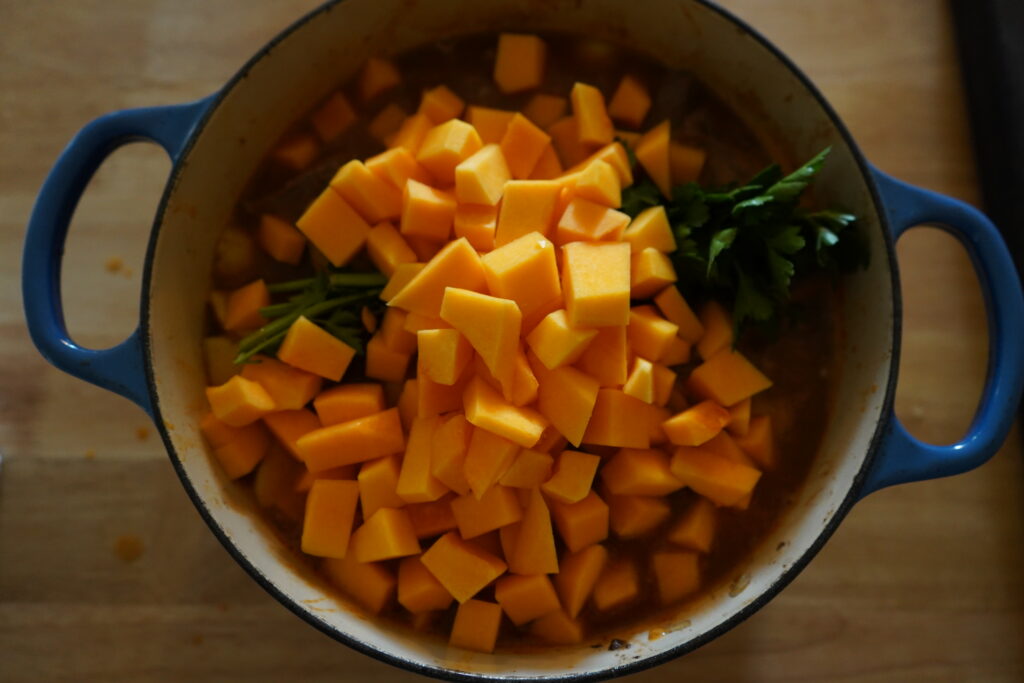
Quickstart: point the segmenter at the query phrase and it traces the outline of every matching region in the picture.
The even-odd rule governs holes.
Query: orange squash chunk
[[[490,371],[503,385],[511,386],[514,372],[514,355],[519,343],[522,315],[519,308],[514,301],[449,286],[445,291],[439,316],[461,332],[484,361]]]
[[[500,485],[495,485],[488,488],[482,497],[478,499],[473,495],[464,495],[451,500],[451,506],[461,537],[467,540],[519,521],[522,517],[522,507],[514,490]]]
[[[735,438],[736,444],[763,469],[772,469],[777,463],[777,457],[774,440],[771,418],[765,414],[750,419],[749,428],[746,434]]]
[[[394,598],[397,583],[394,575],[385,565],[378,563],[359,563],[351,554],[342,559],[329,558],[324,561],[323,568],[330,581],[340,588],[346,595],[355,601],[371,614],[377,614],[384,610]]]
[[[320,149],[317,139],[311,135],[297,135],[277,146],[271,153],[271,157],[280,164],[292,170],[297,171],[304,169],[315,159]]]
[[[670,529],[666,537],[670,542],[700,553],[708,553],[715,535],[716,523],[716,512],[715,507],[708,499],[700,497],[679,519]]]
[[[259,383],[267,391],[274,403],[275,410],[297,410],[302,408],[319,392],[322,382],[321,377],[298,369],[270,357],[260,357],[257,362],[248,364],[243,367],[241,374],[243,378]]]
[[[549,578],[545,575],[522,576],[518,575],[507,575],[498,579],[495,584],[495,598],[515,625],[520,626],[560,609],[560,605],[557,593]]]
[[[410,179],[430,185],[433,180],[428,172],[416,161],[414,156],[405,147],[396,147],[369,158],[365,161],[365,166],[379,178],[395,188],[399,192],[404,189],[406,182]]]
[[[462,203],[496,206],[503,195],[505,183],[510,179],[510,169],[502,149],[496,144],[486,144],[479,150],[458,164],[454,169],[455,197]]]
[[[498,557],[481,549],[477,545],[461,539],[457,532],[449,532],[438,539],[421,557],[423,564],[457,601],[464,603],[508,569],[506,563]]]
[[[540,93],[533,95],[523,108],[522,112],[524,116],[538,126],[546,129],[564,116],[568,106],[568,101],[564,97]]]
[[[553,426],[549,426],[542,435],[540,440],[533,446],[533,450],[544,453],[559,452],[568,446],[568,440]],[[531,368],[535,364],[534,360],[530,358]]]
[[[366,246],[368,255],[377,269],[389,277],[393,275],[399,265],[405,263],[415,263],[418,258],[405,239],[391,223],[383,222],[372,227],[367,236]]]
[[[257,328],[263,325],[267,320],[259,313],[261,308],[270,305],[270,297],[269,292],[263,280],[259,279],[231,292],[226,299],[223,320],[223,328],[228,331],[243,331]]]
[[[547,128],[547,132],[551,135],[553,146],[563,166],[570,167],[582,163],[587,159],[594,147],[594,145],[580,142],[577,122],[574,116],[568,116],[558,120]]]
[[[600,385],[595,379],[581,371],[568,366],[547,370],[539,360],[532,364],[538,380],[538,393],[537,410],[573,445],[578,446],[583,439],[597,400]]]
[[[651,446],[666,444],[668,440],[662,427],[662,423],[671,417],[672,413],[667,408],[651,405],[650,411],[649,431]]]
[[[387,103],[371,120],[366,129],[372,137],[388,146],[391,139],[407,119],[407,113],[402,107],[395,103]]]
[[[353,533],[351,541],[353,554],[358,561],[366,563],[380,561],[418,554],[420,550],[419,542],[406,511],[401,509],[387,508],[380,508]]]
[[[662,498],[629,495],[625,496],[614,495],[609,497],[608,503],[610,511],[610,526],[612,531],[621,538],[636,538],[650,533],[670,517],[671,511],[669,503]]]
[[[295,367],[336,382],[343,376],[355,354],[355,350],[301,315],[290,327],[277,353],[278,359]]]
[[[587,444],[633,448],[649,448],[650,440],[648,427],[649,405],[616,389],[604,388],[599,390],[591,418],[582,441]]]
[[[465,119],[476,129],[484,144],[500,144],[509,123],[516,112],[477,106],[468,106]]]
[[[545,180],[554,179],[562,175],[564,169],[558,156],[552,144],[549,143],[544,149],[541,154],[529,177],[532,180]]]
[[[601,241],[618,242],[630,220],[626,214],[580,196],[575,196],[561,215],[556,229],[555,240],[560,246],[572,242],[594,242]],[[628,251],[628,245],[622,245]]]
[[[529,500],[520,523],[513,552],[507,558],[509,570],[516,574],[526,575],[558,573],[558,562],[549,510],[539,489],[531,489]]]
[[[663,359],[670,347],[677,338],[678,326],[660,316],[652,306],[638,306],[630,309],[627,337],[631,350],[640,356],[651,361],[658,361]]]
[[[749,456],[740,447],[727,432],[723,430],[714,437],[700,446],[702,449],[733,461],[738,462],[758,469],[757,463]]]
[[[404,508],[408,514],[417,537],[421,539],[432,538],[456,529],[457,524],[450,505],[453,497],[450,493],[437,500],[429,502],[409,504]]]
[[[621,205],[621,182],[618,174],[612,166],[604,160],[596,159],[584,168],[577,178],[574,188],[575,196],[612,209],[618,209]],[[613,239],[622,238],[620,234]]]
[[[379,383],[353,383],[336,386],[319,394],[312,403],[323,426],[341,423],[380,412],[385,409],[385,402],[383,388]]]
[[[398,570],[397,589],[397,601],[410,612],[414,614],[418,614],[430,611],[447,609],[453,601],[453,597],[428,570],[422,563],[419,557],[407,557],[400,562]]]
[[[307,409],[297,410],[277,411],[263,416],[263,421],[270,431],[293,457],[301,460],[296,444],[299,438],[312,431],[321,427],[321,423],[317,416]]]
[[[360,98],[364,102],[368,101],[397,86],[401,81],[400,75],[394,64],[387,60],[371,56],[365,63],[359,77],[357,88]]]
[[[464,476],[475,497],[480,500],[492,485],[507,471],[519,450],[516,444],[486,429],[476,428],[472,431],[464,462]],[[475,382],[480,380],[476,377]]]
[[[625,187],[633,183],[633,177],[628,156],[621,142],[615,141],[598,149],[568,169],[565,175],[569,175],[580,172],[595,161],[600,160],[604,161],[612,166],[619,176],[621,186]]]
[[[450,645],[470,650],[486,653],[493,652],[500,627],[502,610],[498,604],[476,600],[468,600],[458,607],[449,640]]]
[[[460,204],[456,210],[453,227],[456,238],[466,238],[475,249],[480,252],[490,252],[494,247],[498,211],[496,207],[492,206],[469,204]]]
[[[671,261],[667,255],[653,248],[647,248],[640,252],[634,253],[631,258],[631,296],[635,299],[647,299],[651,297],[677,281],[677,275]]]
[[[261,216],[257,236],[257,240],[261,247],[275,260],[292,265],[297,265],[301,260],[305,247],[306,239],[296,228],[289,223],[269,214],[265,214]]]
[[[651,566],[657,582],[659,596],[663,604],[673,603],[696,591],[700,584],[700,573],[698,563],[699,559],[697,553],[687,552],[665,551],[654,553],[651,558]]]
[[[599,329],[597,334],[581,355],[576,365],[579,369],[595,378],[604,387],[621,387],[628,378],[628,365],[627,330],[625,326],[613,326]]]
[[[546,57],[546,45],[537,35],[503,33],[499,35],[493,78],[500,91],[506,94],[518,92],[538,87],[543,81]]]
[[[729,412],[712,400],[706,400],[679,413],[666,421],[663,425],[666,435],[673,444],[684,446],[698,446],[706,442],[718,434],[729,420]]]
[[[524,352],[521,348],[517,350],[514,362],[515,370],[509,400],[515,407],[522,407],[533,403],[537,400],[539,383],[535,376]]]
[[[671,459],[671,467],[673,474],[687,486],[720,506],[737,506],[750,496],[761,475],[760,471],[747,465],[727,459],[701,448],[679,447]]]
[[[436,124],[440,124],[461,115],[465,106],[464,101],[460,98],[445,85],[439,85],[423,92],[418,110],[418,112],[424,114]]]
[[[623,239],[630,243],[634,255],[647,249],[654,249],[663,253],[671,253],[677,249],[675,238],[668,221],[664,206],[658,205],[643,210],[633,219],[623,234]]]
[[[299,521],[303,519],[307,497],[297,493],[294,486],[297,480],[306,469],[281,448],[271,448],[261,462],[253,479],[253,490],[257,502],[262,508],[276,509],[293,521]]]
[[[426,502],[437,500],[449,490],[430,473],[430,465],[433,437],[441,420],[436,417],[425,417],[421,415],[413,420],[407,442],[400,475],[396,489],[398,496],[408,503]]]
[[[530,232],[495,249],[481,258],[489,290],[494,296],[512,300],[517,304],[522,316],[522,329],[531,329],[546,315],[561,306],[562,294],[554,245],[539,232]]]
[[[251,472],[264,457],[270,442],[266,431],[261,424],[255,423],[240,427],[233,427],[222,422],[209,412],[200,421],[200,431],[213,449],[215,456],[229,478],[236,479]]]
[[[323,254],[335,267],[343,266],[363,247],[371,227],[354,208],[332,188],[328,187],[314,201],[297,221],[296,226]]]
[[[697,351],[704,360],[708,359],[724,348],[731,348],[734,342],[733,335],[733,326],[731,316],[717,301],[708,301],[700,311],[700,320],[704,333],[696,342]]]
[[[324,557],[344,558],[347,552],[360,488],[356,482],[350,481],[321,479],[314,482],[307,498],[301,542],[302,551],[307,554]]]
[[[634,360],[633,367],[623,387],[623,392],[627,395],[649,404],[654,404],[654,383],[653,364],[644,358],[637,356]]]
[[[552,477],[541,486],[542,491],[555,500],[565,503],[577,503],[587,496],[590,491],[593,480],[601,460],[598,456],[571,450],[567,450],[560,453],[555,462],[555,467]]]
[[[391,382],[399,382],[405,378],[411,354],[395,350],[387,345],[382,335],[378,333],[371,338],[367,344],[366,351],[366,377]]]
[[[547,314],[526,336],[526,341],[532,351],[547,369],[553,369],[574,363],[578,360],[598,333],[596,329],[574,327],[569,323],[567,314],[564,308]]]
[[[568,617],[575,619],[590,597],[598,580],[607,564],[608,552],[604,546],[596,544],[564,555],[561,564],[561,571],[555,576],[555,582],[562,605]]]
[[[506,472],[500,477],[499,482],[502,486],[515,488],[526,489],[537,487],[550,478],[554,460],[550,454],[530,449],[523,449],[519,453]]]
[[[393,408],[377,414],[315,430],[300,438],[296,445],[299,454],[311,472],[318,472],[343,465],[357,463],[404,451],[405,441],[397,408]]]
[[[672,184],[679,185],[698,181],[706,160],[707,154],[705,150],[688,146],[672,141],[669,146],[669,156]]]
[[[742,436],[747,434],[750,426],[751,414],[751,399],[747,398],[727,408],[730,414],[730,420],[726,427],[730,432],[737,436]]]
[[[432,329],[417,331],[419,355],[419,371],[433,381],[445,385],[453,385],[462,374],[466,367],[472,359],[473,350],[466,338],[455,329]]]
[[[670,121],[665,120],[645,133],[637,143],[634,150],[637,159],[665,197],[670,199],[672,181],[671,177],[669,149],[670,137]]]
[[[369,519],[379,508],[399,508],[405,506],[405,500],[396,493],[401,467],[402,459],[400,455],[395,454],[363,463],[360,468],[357,477],[359,489],[359,496],[363,519]]]
[[[480,292],[486,289],[486,281],[479,255],[466,239],[461,238],[451,242],[439,251],[422,270],[418,273],[389,301],[389,305],[430,317],[440,317],[441,306],[446,288],[451,287]]]
[[[339,169],[330,182],[330,187],[337,192],[370,224],[399,217],[402,209],[402,198],[400,192],[391,184],[374,173],[360,160],[350,160]]]
[[[236,375],[220,386],[206,388],[206,396],[217,419],[232,427],[242,427],[254,422],[275,409],[275,405],[271,396],[260,384]]]
[[[495,246],[502,246],[526,234],[536,231],[546,236],[550,234],[555,218],[555,207],[562,189],[562,183],[555,180],[512,180],[505,184],[503,199],[499,211],[495,239]]]
[[[568,616],[560,609],[535,620],[530,627],[530,633],[541,640],[554,645],[572,645],[582,642],[584,635],[583,625],[578,621]]]
[[[691,309],[676,287],[668,286],[653,298],[655,303],[666,319],[678,326],[678,335],[683,339],[691,343],[696,343],[705,336],[704,326]],[[731,345],[731,321],[727,325],[729,332],[729,342]]]
[[[570,551],[574,553],[592,545],[599,543],[607,538],[609,526],[609,507],[595,491],[590,491],[583,499],[574,503],[563,503],[552,499],[552,516],[560,536]],[[571,610],[569,614],[576,615]]]
[[[389,148],[402,148],[415,156],[419,151],[428,132],[432,130],[435,126],[426,115],[418,113],[407,117],[388,141]]]
[[[646,87],[634,76],[627,74],[621,79],[608,107],[608,113],[616,121],[632,128],[640,128],[651,106],[651,98]]]
[[[660,407],[664,407],[668,402],[675,385],[677,377],[677,373],[673,371],[663,364],[658,363],[654,363],[652,367],[654,386],[654,405]]]
[[[563,292],[570,323],[578,327],[592,327],[619,326],[627,324],[629,317],[629,245],[624,243],[596,244],[581,242],[573,242],[563,246]]]
[[[430,465],[431,474],[449,489],[461,495],[466,494],[470,489],[464,473],[464,464],[473,428],[461,413],[456,413],[444,420],[436,430],[433,438]]]
[[[402,263],[397,266],[380,295],[381,300],[389,302],[421,271],[425,268],[426,263]]]
[[[702,397],[710,398],[727,407],[732,406],[772,386],[772,382],[741,354],[730,347],[724,347],[691,372],[687,385],[692,392]]]
[[[401,233],[409,238],[420,237],[437,242],[447,240],[451,232],[456,208],[456,200],[450,193],[430,187],[413,179],[408,179],[401,196]]]
[[[528,178],[539,160],[544,150],[550,143],[551,137],[539,127],[517,111],[509,122],[500,144],[501,151],[508,164],[508,168],[513,178],[520,179]]]
[[[597,88],[577,81],[571,90],[570,97],[572,103],[573,115],[577,122],[578,128],[578,135],[580,142],[587,144],[605,145],[612,142],[614,134],[612,122],[608,115],[603,94]]]
[[[457,119],[452,119],[433,128],[427,132],[416,155],[417,160],[436,180],[445,185],[452,185],[455,181],[455,169],[457,165],[481,149],[483,143],[475,128],[467,122]]]
[[[682,488],[683,484],[670,471],[670,457],[658,449],[622,449],[604,464],[601,474],[602,480],[608,491],[617,496],[665,496]]]
[[[355,121],[357,117],[350,103],[340,92],[334,92],[315,110],[310,114],[310,122],[320,139],[328,143],[349,128]]]
[[[352,481],[356,475],[356,465],[347,465],[313,474],[307,470],[302,471],[294,485],[294,490],[299,493],[308,493],[314,482],[321,479],[330,480],[345,480]]]
[[[606,564],[593,590],[593,602],[596,608],[603,612],[610,611],[627,605],[637,599],[639,595],[639,573],[634,561],[627,559],[623,559],[615,562]]]

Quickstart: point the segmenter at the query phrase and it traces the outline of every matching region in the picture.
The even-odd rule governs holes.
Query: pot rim
[[[305,25],[342,4],[346,0],[328,0],[293,22],[265,44],[211,97],[207,107],[194,126],[172,168],[156,211],[145,257],[141,290],[140,327],[146,381],[155,423],[177,476],[200,516],[227,552],[264,590],[295,615],[321,632],[363,654],[414,673],[449,681],[513,680],[525,683],[576,683],[605,680],[644,671],[696,650],[737,626],[763,607],[795,579],[828,541],[859,497],[859,493],[879,451],[879,447],[892,419],[899,365],[902,328],[902,301],[894,240],[886,211],[871,167],[843,121],[810,78],[780,49],[740,17],[711,0],[690,0],[718,14],[755,40],[796,77],[825,113],[851,152],[869,191],[876,212],[890,266],[892,307],[893,315],[889,369],[879,420],[871,437],[867,453],[844,498],[807,550],[780,574],[777,580],[728,619],[676,646],[627,663],[592,672],[570,672],[526,678],[460,671],[427,664],[377,649],[328,623],[278,589],[248,556],[243,554],[216,520],[187,474],[172,442],[163,417],[155,380],[150,341],[150,297],[153,260],[168,201],[176,188],[192,149],[215,111],[238,83],[244,79],[257,63],[272,53],[275,47]]]

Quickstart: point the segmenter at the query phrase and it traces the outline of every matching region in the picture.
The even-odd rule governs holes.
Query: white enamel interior
[[[488,1],[472,0],[348,0],[316,15],[269,49],[229,91],[199,135],[184,164],[165,213],[153,259],[148,323],[159,413],[188,478],[214,520],[249,563],[292,602],[315,618],[376,650],[429,667],[509,678],[577,675],[622,666],[684,644],[730,619],[767,589],[813,545],[844,500],[863,461],[881,413],[890,370],[893,329],[891,267],[871,195],[852,154],[824,110],[796,76],[761,43],[715,10],[689,0]],[[368,55],[384,46],[395,52],[447,35],[497,29],[565,30],[635,46],[672,66],[689,68],[750,118],[749,122],[793,158],[805,159],[828,143],[835,150],[817,186],[820,199],[851,208],[862,217],[871,242],[871,269],[851,278],[847,291],[845,369],[823,448],[797,504],[788,510],[779,528],[735,575],[750,579],[744,590],[730,597],[727,583],[685,614],[666,636],[649,642],[646,629],[634,635],[631,649],[611,652],[583,646],[536,655],[478,655],[421,640],[365,618],[325,589],[320,579],[297,566],[246,497],[213,466],[196,427],[205,403],[200,349],[204,301],[214,242],[243,186],[272,141],[308,107],[355,70]]]

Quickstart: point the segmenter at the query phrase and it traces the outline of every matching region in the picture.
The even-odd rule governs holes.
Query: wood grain
[[[0,279],[0,449],[6,455],[0,485],[0,680],[214,681],[355,680],[406,681],[414,677],[354,653],[301,623],[260,590],[222,550],[192,509],[154,435],[139,434],[147,418],[128,402],[51,369],[33,350],[24,328],[19,297],[20,250],[26,219],[44,175],[67,140],[90,118],[123,107],[184,101],[216,90],[264,41],[317,3],[313,0],[251,1],[143,0],[113,5],[95,0],[36,3],[1,0],[0,22]],[[692,655],[633,679],[718,681],[1020,681],[1024,673],[1024,477],[1018,433],[988,465],[962,477],[886,490],[858,505],[820,555],[780,597],[743,625]],[[973,202],[977,196],[949,20],[943,0],[731,0],[722,4],[749,20],[802,66],[831,100],[874,164],[910,181]],[[916,436],[940,443],[955,441],[970,421],[985,371],[986,337],[981,298],[967,258],[950,238],[934,231],[915,231],[898,245],[907,311],[897,411]],[[83,343],[102,347],[116,343],[135,325],[140,265],[149,224],[169,166],[158,149],[137,145],[117,154],[97,175],[75,218],[64,268],[65,302],[72,331]],[[122,561],[115,549],[122,536],[140,539],[143,553],[135,562]],[[116,255],[127,268],[111,274],[105,266]]]

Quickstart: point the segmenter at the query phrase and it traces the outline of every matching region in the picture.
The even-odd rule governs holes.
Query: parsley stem
[[[383,287],[387,282],[387,277],[380,273],[331,273],[328,278],[328,288],[352,288]],[[267,285],[270,293],[283,293],[303,290],[315,283],[316,278],[307,278]]]
[[[330,299],[304,307],[299,306],[290,313],[271,322],[241,340],[239,344],[239,356],[261,346],[267,339],[283,333],[301,316],[312,318],[323,313],[342,306],[370,299],[379,295],[380,289],[371,289],[366,291]]]

